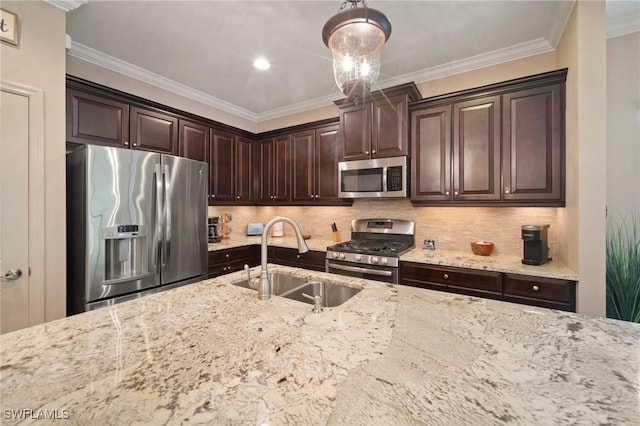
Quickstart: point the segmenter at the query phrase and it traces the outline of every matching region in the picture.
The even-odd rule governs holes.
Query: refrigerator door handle
[[[162,218],[162,169],[160,164],[155,164],[153,169],[155,190],[154,199],[153,201],[155,205],[155,232],[153,232],[152,245],[152,252],[153,266],[157,273],[159,273],[158,256],[158,250],[160,249],[160,245],[163,239]]]
[[[171,248],[171,206],[169,200],[171,200],[170,175],[170,170],[168,165],[162,165],[163,173],[163,177],[164,189],[163,194],[164,198],[163,202],[164,206],[164,222],[165,232],[163,241],[162,258],[162,265],[164,270],[167,270],[169,257]]]

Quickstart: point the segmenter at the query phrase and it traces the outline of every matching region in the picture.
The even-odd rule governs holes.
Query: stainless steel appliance
[[[406,155],[399,157],[379,158],[367,160],[347,161],[339,162],[338,168],[339,192],[339,198],[398,198],[407,197],[409,193],[407,184],[408,168]]]
[[[414,222],[410,221],[394,219],[358,219],[351,222],[351,240],[327,247],[326,259],[325,263],[327,272],[368,279],[399,284],[399,260],[400,256],[415,246]]]
[[[208,165],[202,162],[156,153],[109,147],[87,145],[67,154],[67,225],[68,315],[201,279],[207,271],[207,217]]]
[[[524,256],[522,260],[522,264],[533,265],[541,265],[551,260],[548,255],[549,249],[547,239],[547,232],[550,225],[523,225],[521,229],[521,236],[524,242]]]
[[[219,217],[208,217],[208,243],[217,243],[221,241],[220,233],[218,229],[219,223]]]

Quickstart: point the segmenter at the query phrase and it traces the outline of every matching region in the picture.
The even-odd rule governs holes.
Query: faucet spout
[[[299,226],[294,220],[287,217],[274,217],[263,228],[261,243],[261,267],[260,284],[258,287],[258,300],[267,300],[271,298],[272,292],[271,284],[267,268],[267,243],[268,233],[270,229],[275,223],[282,222],[290,224],[294,229],[296,235],[299,253],[306,253],[309,249],[305,241]]]

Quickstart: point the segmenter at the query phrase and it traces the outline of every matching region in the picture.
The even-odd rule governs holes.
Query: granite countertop
[[[479,256],[469,252],[438,249],[434,250],[427,250],[417,247],[401,256],[400,261],[413,262],[436,265],[519,274],[531,276],[579,281],[578,275],[561,262],[554,260],[539,266],[521,264],[521,256],[506,254],[493,254],[489,256]],[[250,236],[228,239],[218,243],[209,244],[210,251],[256,244],[261,244],[261,237]],[[312,238],[306,241],[311,250],[326,251],[326,248],[337,243],[327,239]],[[297,248],[297,242],[294,237],[270,238],[267,243],[271,246]]]
[[[3,424],[12,424],[20,409],[32,416],[52,414],[67,418],[64,424],[271,424],[328,424],[343,425],[366,424],[638,424],[640,420],[640,325],[581,315],[279,266],[271,265],[270,270],[363,289],[346,303],[314,315],[309,305],[278,297],[258,302],[255,291],[229,284],[245,277],[242,271],[0,336],[0,385]]]

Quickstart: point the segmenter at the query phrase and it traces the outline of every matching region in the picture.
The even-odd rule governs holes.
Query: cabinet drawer
[[[504,290],[505,300],[510,300],[511,296],[561,303],[573,308],[575,311],[575,281],[543,278],[510,274],[505,274]]]
[[[326,253],[321,251],[313,251],[311,250],[305,253],[299,253],[297,249],[285,248],[280,247],[276,247],[275,254],[276,259],[282,261],[297,262],[311,264],[319,264],[324,265],[326,256]]]
[[[502,274],[498,272],[480,271],[466,269],[443,267],[422,266],[417,264],[407,263],[402,263],[402,283],[406,285],[442,290],[471,295],[475,295],[483,297],[498,298],[502,297]]]
[[[231,262],[239,260],[256,260],[252,258],[259,258],[259,246],[246,246],[244,247],[239,247],[220,250],[216,250],[208,252],[208,265],[213,265]]]

